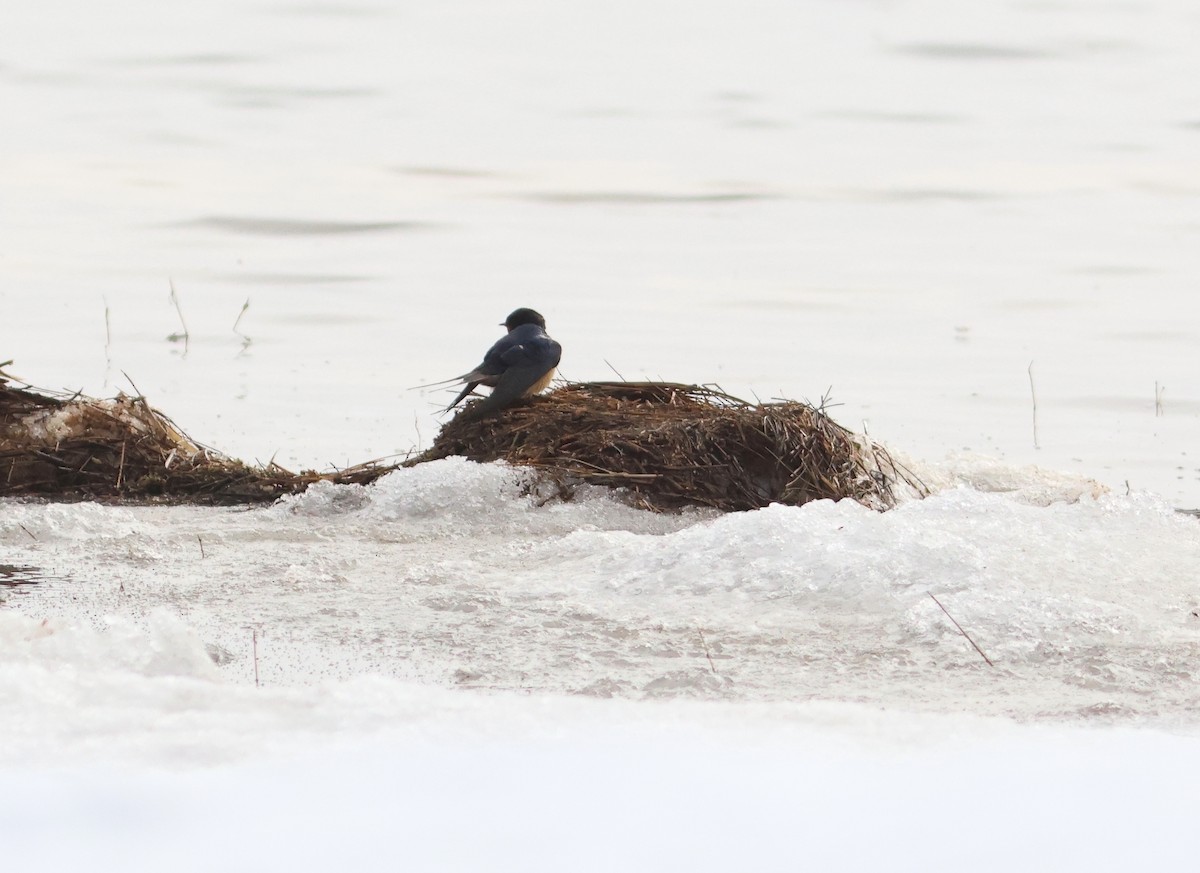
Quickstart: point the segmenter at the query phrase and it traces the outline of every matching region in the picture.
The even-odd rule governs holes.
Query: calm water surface
[[[927,2],[645,3],[262,4],[60,0],[6,13],[0,92],[7,118],[0,183],[0,359],[32,383],[105,393],[135,385],[198,439],[245,458],[302,466],[351,463],[429,442],[449,395],[406,390],[472,367],[510,309],[527,304],[547,313],[570,379],[624,377],[716,382],[735,394],[816,399],[831,389],[841,421],[926,461],[964,451],[1092,475],[1115,488],[1153,488],[1178,505],[1200,506],[1200,58],[1193,45],[1200,9],[1181,0],[988,4],[983,10],[941,0]],[[1035,449],[1031,378],[1038,405]]]

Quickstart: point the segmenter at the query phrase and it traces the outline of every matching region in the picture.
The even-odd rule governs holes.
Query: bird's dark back
[[[518,346],[524,346],[527,354],[522,357],[543,359],[551,366],[556,366],[561,356],[561,346],[548,336],[543,328],[536,324],[524,324],[515,328],[493,345],[485,357],[484,363],[486,368],[498,372],[506,368],[505,355]]]

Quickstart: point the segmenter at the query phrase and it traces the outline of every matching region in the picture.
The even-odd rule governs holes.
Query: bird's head
[[[519,308],[511,313],[503,324],[509,332],[520,326],[528,324],[534,324],[544,329],[546,325],[544,317],[539,313],[534,310],[527,308]]]

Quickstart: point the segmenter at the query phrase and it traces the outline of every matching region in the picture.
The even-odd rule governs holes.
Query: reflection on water
[[[397,172],[408,175],[453,179],[470,179],[497,178],[502,174],[471,169],[441,166],[413,166],[398,168]]]
[[[518,199],[550,204],[569,204],[671,205],[682,204],[714,204],[737,203],[776,199],[781,195],[752,192],[700,193],[672,193],[641,191],[576,191],[572,192],[545,192],[517,195]]]
[[[364,275],[341,274],[265,273],[247,272],[243,273],[227,273],[207,274],[204,278],[227,283],[284,286],[358,283],[372,281],[375,277]]]
[[[996,311],[1031,314],[1079,309],[1086,308],[1087,304],[1085,301],[1048,296],[1037,298],[1014,297],[994,304]]]
[[[757,129],[768,130],[774,130],[787,128],[792,126],[786,122],[776,119],[764,117],[745,117],[747,118],[734,119],[727,122],[726,126],[733,129],[744,129],[753,130]]]
[[[372,18],[384,16],[386,12],[382,7],[344,3],[299,2],[275,6],[272,11],[287,15],[338,18]]]
[[[976,61],[1039,60],[1060,57],[1058,54],[1040,49],[1016,46],[979,43],[915,43],[896,46],[894,50],[900,53],[936,59]]]
[[[406,221],[374,222],[358,222],[319,220],[299,220],[279,218],[261,218],[226,216],[210,216],[188,221],[175,223],[174,226],[208,228],[238,234],[278,236],[335,235],[400,230],[406,231],[428,229],[429,223]]]
[[[199,90],[213,92],[227,105],[239,108],[273,108],[281,106],[288,100],[333,100],[349,98],[358,98],[378,96],[379,92],[369,88],[338,88],[240,85],[216,85],[209,83],[195,83],[193,87]]]
[[[1155,403],[1152,384],[1143,396],[1085,396],[1056,398],[1055,407],[1069,409],[1089,409],[1113,412],[1141,413],[1147,415],[1155,415]],[[1182,400],[1173,402],[1164,394],[1161,405],[1163,415],[1195,416],[1200,413],[1200,402]]]
[[[142,67],[207,66],[220,66],[261,63],[264,59],[258,56],[243,54],[210,52],[190,54],[143,56],[116,59],[104,62],[105,66],[137,68]]]
[[[1193,332],[1170,330],[1154,330],[1152,331],[1125,331],[1113,332],[1106,334],[1107,338],[1137,343],[1150,342],[1156,343],[1165,341],[1172,342],[1184,342],[1195,343],[1200,337]]]
[[[891,189],[858,193],[863,200],[882,202],[908,203],[934,201],[959,201],[968,202],[998,200],[1003,196],[994,192],[960,189]]]
[[[900,112],[857,110],[836,110],[816,113],[814,117],[828,119],[861,122],[871,124],[877,123],[922,125],[961,124],[966,123],[970,120],[968,116],[945,113],[917,112]]]
[[[1130,277],[1154,275],[1162,271],[1152,267],[1139,265],[1113,265],[1093,265],[1070,268],[1069,272],[1081,275],[1087,275],[1117,277]]]

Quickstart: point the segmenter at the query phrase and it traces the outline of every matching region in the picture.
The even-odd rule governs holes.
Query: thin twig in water
[[[698,627],[697,631],[706,655],[708,661],[714,675],[719,675],[717,671],[706,640],[703,633],[702,629]]]
[[[1156,380],[1155,385],[1155,411],[1156,417],[1161,417],[1164,413],[1164,401],[1163,397],[1165,390],[1165,386],[1160,385]]]
[[[38,540],[37,536],[30,531],[23,523],[18,523],[22,530],[34,540],[36,541]]]
[[[958,630],[968,641],[990,667],[995,667],[995,665],[956,620],[946,609],[942,603],[929,591],[929,595],[952,622]]]
[[[233,332],[237,333],[244,338],[244,334],[242,334],[238,331],[238,327],[242,318],[248,309],[250,304],[249,298],[246,299],[236,319],[232,328]]]
[[[206,556],[202,539],[199,534],[197,538],[199,544],[202,560],[206,558]]]
[[[170,293],[169,299],[176,309],[178,315],[183,329],[181,333],[175,333],[168,335],[167,339],[173,342],[177,342],[182,339],[184,343],[184,350],[183,355],[187,354],[190,336],[182,310],[180,301],[174,285],[173,280],[169,279]]]
[[[1028,368],[1028,372],[1031,389],[1032,405],[1033,431],[1033,436],[1035,449],[1040,449],[1038,434],[1037,407],[1036,393],[1034,384],[1033,367],[1033,361],[1031,361]]]
[[[247,335],[239,331],[239,324],[249,307],[250,302],[248,297],[234,322],[232,330],[242,341],[242,352],[245,352],[247,348],[251,345],[252,339]]]

